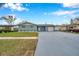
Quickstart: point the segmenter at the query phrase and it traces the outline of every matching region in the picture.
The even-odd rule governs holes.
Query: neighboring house
[[[71,22],[69,26],[69,30],[79,30],[79,19],[76,18],[76,19],[71,20]]]
[[[55,25],[54,31],[55,29],[55,31],[59,31],[60,29],[60,25]]]
[[[70,25],[63,24],[61,25],[55,25],[55,29],[53,30],[58,31],[67,31],[68,30],[68,26]]]
[[[70,25],[61,25],[60,27],[60,31],[67,31],[68,30],[68,26]]]
[[[17,28],[14,27],[17,25],[0,25],[0,32],[3,31],[13,31]]]
[[[79,29],[79,25],[75,24],[71,25],[71,23],[68,28],[69,30],[78,29]]]

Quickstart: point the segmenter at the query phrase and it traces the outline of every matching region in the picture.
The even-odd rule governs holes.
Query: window
[[[22,25],[22,28],[25,28],[25,25]]]
[[[33,25],[31,25],[31,28],[33,28]]]

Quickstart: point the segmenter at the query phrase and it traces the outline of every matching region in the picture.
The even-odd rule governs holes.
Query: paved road
[[[62,32],[40,32],[39,34],[39,38],[36,50],[35,55],[36,56],[79,56],[79,34],[66,33]]]

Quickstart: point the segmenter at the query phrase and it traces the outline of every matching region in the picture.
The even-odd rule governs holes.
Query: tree
[[[73,24],[73,19],[71,19],[71,24]]]
[[[76,17],[75,20],[79,20],[79,17]]]
[[[1,19],[6,21],[10,26],[9,26],[4,28],[8,28],[7,29],[7,31],[13,31],[13,27],[11,27],[12,24],[13,26],[13,23],[16,19],[17,18],[13,15],[9,15],[5,16],[2,16]],[[6,30],[6,29],[5,29],[5,30]]]
[[[11,15],[7,15],[9,16],[2,16],[1,19],[5,20],[9,25],[13,25],[13,23],[16,19],[17,18],[13,15],[14,16]]]

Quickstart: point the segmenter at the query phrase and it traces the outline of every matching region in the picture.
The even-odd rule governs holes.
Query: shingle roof
[[[30,22],[24,21],[26,22],[22,22],[16,25],[28,24],[37,25],[35,24]]]
[[[55,25],[49,24],[39,24],[36,26],[53,26]]]

